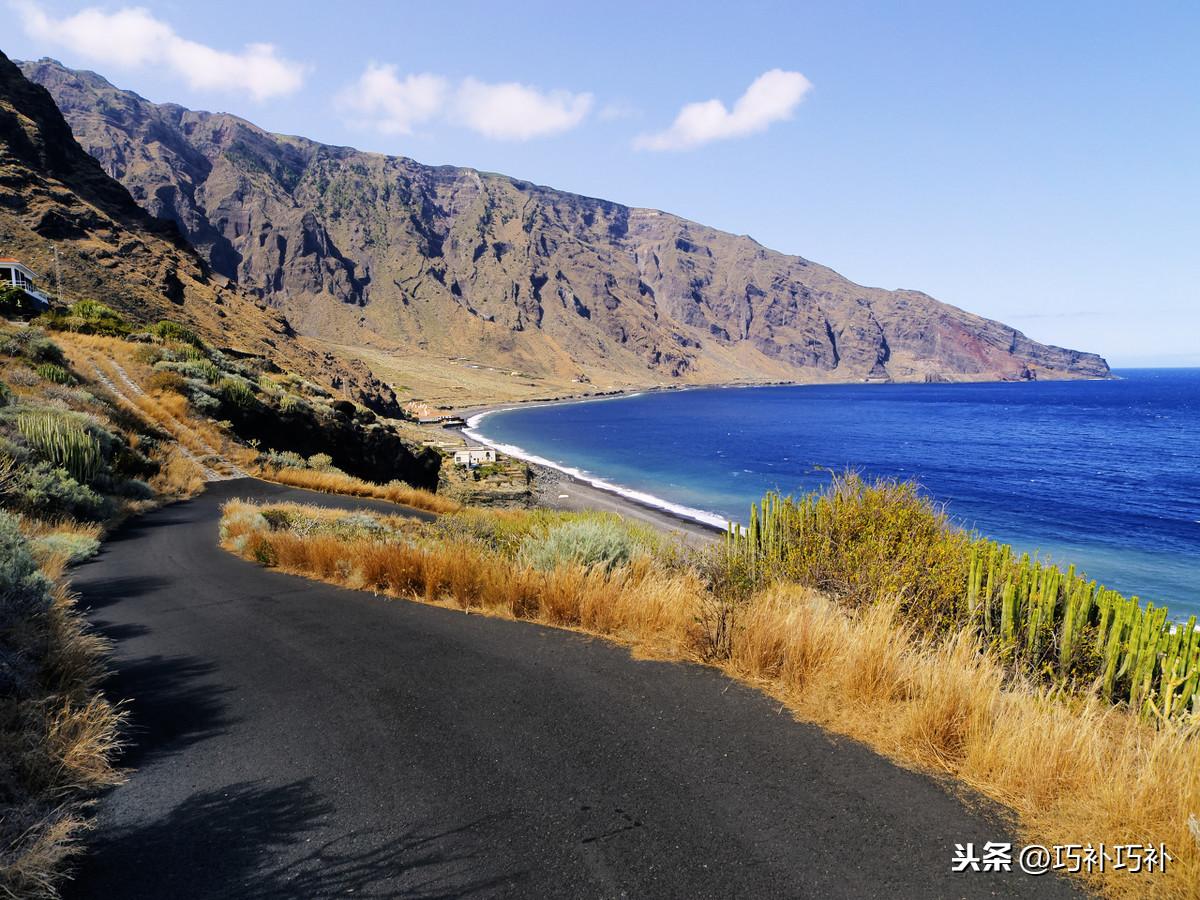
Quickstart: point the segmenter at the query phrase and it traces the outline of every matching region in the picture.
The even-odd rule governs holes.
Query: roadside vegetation
[[[356,589],[597,634],[628,644],[643,655],[713,664],[775,696],[798,716],[866,743],[907,766],[954,777],[1017,812],[1024,837],[1045,844],[1165,844],[1174,858],[1164,875],[1111,870],[1090,883],[1111,896],[1195,897],[1200,880],[1200,731],[1195,698],[1182,698],[1192,671],[1194,637],[1129,601],[953,529],[938,509],[909,484],[866,484],[849,477],[822,495],[793,501],[770,497],[750,526],[706,550],[694,551],[616,517],[592,513],[461,510],[427,523],[361,512],[231,502],[225,509],[220,536],[226,549],[262,564]]]
[[[137,326],[100,303],[85,301],[40,315],[31,323],[0,323],[0,808],[0,897],[54,897],[90,820],[86,811],[98,791],[121,780],[115,765],[123,716],[100,692],[107,646],[76,611],[63,571],[96,553],[104,532],[127,516],[167,500],[192,496],[209,480],[252,472],[290,484],[293,471],[311,487],[390,499],[444,512],[456,505],[399,483],[375,485],[337,470],[331,458],[262,448],[258,439],[241,435],[238,428],[262,419],[285,440],[289,435],[279,422],[316,441],[324,438],[327,428],[370,437],[373,417],[315,384],[276,369],[268,360],[239,358],[206,345],[191,329],[171,321]]]
[[[88,629],[75,609],[63,569],[96,553],[103,530],[126,515],[146,508],[158,497],[186,495],[193,474],[164,433],[74,367],[62,345],[34,326],[0,326],[0,808],[0,897],[52,897],[87,823],[86,806],[99,790],[121,780],[114,765],[122,716],[98,690],[104,672],[105,642]]]
[[[462,508],[459,503],[450,498],[394,480],[384,484],[380,484],[351,476],[333,466],[328,455],[318,454],[306,459],[297,454],[286,452],[262,454],[255,459],[254,474],[264,479],[282,484],[326,493],[380,499],[436,513],[450,513]]]

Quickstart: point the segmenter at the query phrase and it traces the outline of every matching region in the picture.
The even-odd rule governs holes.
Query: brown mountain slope
[[[54,294],[57,271],[63,300],[97,299],[142,322],[170,318],[193,325],[215,345],[265,356],[386,410],[394,398],[363,369],[356,371],[318,349],[298,341],[281,315],[212,271],[172,224],[152,217],[79,146],[49,93],[29,80],[0,52],[0,255],[18,257],[42,276],[40,287]]]
[[[216,270],[283,311],[299,332],[342,344],[456,357],[560,380],[582,375],[625,384],[743,380],[894,380],[1104,377],[1109,369],[1100,356],[1041,345],[1008,326],[967,313],[916,291],[889,291],[858,286],[825,267],[668,214],[586,198],[471,169],[439,167],[268,133],[237,117],[151,103],[96,76],[46,60],[23,64],[26,75],[50,89],[82,145],[152,214],[175,221]]]

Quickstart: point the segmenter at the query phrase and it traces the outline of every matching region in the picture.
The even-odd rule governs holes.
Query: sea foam
[[[599,478],[583,470],[554,461],[530,452],[521,447],[492,440],[478,431],[478,425],[489,414],[519,407],[508,407],[478,413],[469,417],[462,434],[473,440],[507,455],[537,465],[553,469],[589,486],[623,497],[640,505],[668,512],[674,516],[693,521],[718,529],[728,530],[730,521],[715,513],[678,504],[659,497]]]

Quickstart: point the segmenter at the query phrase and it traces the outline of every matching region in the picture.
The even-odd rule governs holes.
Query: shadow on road
[[[222,698],[229,689],[207,681],[214,671],[214,665],[192,657],[178,656],[172,657],[153,656],[124,662],[104,686],[108,698],[124,703],[129,717],[124,733],[128,745],[119,762],[122,766],[136,768],[152,757],[176,753],[194,744],[223,733],[233,724]]]
[[[516,879],[483,876],[473,854],[452,846],[478,823],[423,834],[419,829],[381,834],[363,831],[331,836],[327,823],[336,812],[307,779],[276,787],[252,783],[232,784],[220,790],[195,793],[164,816],[102,833],[66,895],[70,898],[122,897],[128,900],[236,897],[257,900],[342,896],[434,898],[467,896],[505,884],[512,885]]]
[[[150,594],[171,587],[173,582],[171,578],[155,576],[121,576],[90,580],[86,578],[86,570],[81,570],[84,576],[73,578],[74,587],[81,593],[80,607],[86,610],[101,609],[115,603],[131,598]]]

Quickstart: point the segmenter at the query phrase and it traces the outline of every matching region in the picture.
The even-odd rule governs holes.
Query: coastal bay
[[[794,386],[661,392],[575,403],[509,407],[474,417],[468,435],[564,471],[571,480],[571,490],[541,492],[545,502],[584,503],[646,517],[646,505],[660,507],[663,516],[693,518],[718,527],[723,520],[745,521],[749,508],[767,489],[796,494],[824,487],[833,473],[853,469],[867,476],[915,480],[962,525],[1064,565],[1073,564],[1104,584],[1170,607],[1179,616],[1200,610],[1195,586],[1200,555],[1200,483],[1193,464],[1200,455],[1200,370],[1124,370],[1115,381],[1015,384]]]

